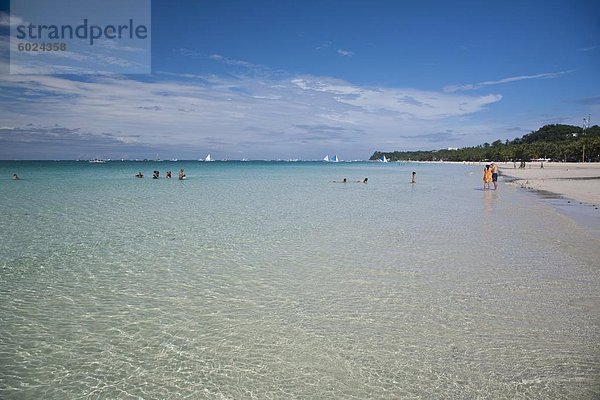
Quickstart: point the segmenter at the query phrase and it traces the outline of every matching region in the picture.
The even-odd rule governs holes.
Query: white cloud
[[[28,41],[7,36],[0,36],[0,63],[5,70],[13,74],[42,74],[46,75],[57,74],[112,74],[123,69],[129,69],[129,71],[139,71],[148,66],[136,61],[128,55],[136,53],[148,52],[148,49],[136,48],[125,46],[120,47],[110,42],[100,42],[96,44],[93,51],[84,50],[66,51],[32,52],[25,54],[17,50],[19,45]],[[9,67],[8,54],[9,51],[14,55]]]
[[[209,56],[210,59],[229,65],[246,67],[247,68],[265,68],[267,67],[263,66],[256,64],[251,63],[246,61],[227,58],[219,54],[214,54]]]
[[[551,79],[556,78],[569,73],[574,72],[574,70],[568,70],[566,71],[555,72],[549,73],[544,73],[533,75],[528,75],[518,76],[501,79],[502,80],[480,82],[475,84],[451,85],[444,87],[444,91],[450,93],[458,91],[462,91],[479,89],[483,87],[519,81],[525,80],[538,79]]]
[[[248,69],[269,70],[269,68],[263,65],[257,64],[252,63],[247,61],[228,58],[220,54],[212,54],[208,55],[204,53],[194,50],[186,48],[180,48],[173,51],[190,58],[202,58],[207,59],[227,65],[232,66],[236,66],[243,67]]]
[[[477,112],[486,106],[501,100],[501,95],[470,96],[458,95],[413,89],[389,88],[375,88],[359,87],[346,82],[332,79],[320,79],[299,78],[292,80],[295,85],[304,90],[326,93],[337,102],[356,107],[363,112],[369,113],[394,115],[400,119],[415,119],[432,120],[460,116]]]
[[[6,28],[10,28],[11,24],[13,26],[24,24],[26,24],[24,20],[18,16],[9,14],[4,12],[0,12],[0,27]]]
[[[354,55],[355,53],[349,50],[345,49],[339,49],[338,48],[337,53],[343,56],[349,57]]]
[[[600,48],[600,45],[592,45],[594,46],[590,46],[582,48],[577,49],[577,51],[580,51],[585,52],[595,50]]]
[[[406,88],[365,87],[329,77],[301,76],[281,78],[263,77],[259,79],[240,76],[229,78],[213,76],[165,74],[154,77],[150,82],[119,76],[87,77],[84,81],[57,76],[27,75],[5,75],[0,78],[0,90],[11,93],[10,101],[5,97],[0,108],[0,119],[14,127],[58,125],[66,129],[87,132],[92,139],[100,135],[112,135],[114,145],[124,143],[157,148],[177,147],[181,153],[172,156],[182,158],[191,152],[201,154],[208,151],[230,157],[243,153],[252,158],[308,158],[320,156],[321,152],[335,151],[349,158],[366,158],[376,149],[412,149],[431,146],[431,133],[453,129],[465,135],[477,133],[484,128],[468,119],[502,98],[498,95],[471,96]]]
[[[10,15],[4,12],[0,12],[0,27],[6,28],[10,27]]]
[[[320,45],[316,47],[316,50],[323,50],[329,48],[332,44],[332,42],[330,41],[326,41],[320,44]]]

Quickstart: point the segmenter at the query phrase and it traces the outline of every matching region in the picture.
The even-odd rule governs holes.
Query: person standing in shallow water
[[[484,169],[484,173],[483,177],[484,185],[483,189],[486,190],[486,189],[490,189],[490,183],[492,180],[492,174],[491,170],[490,165],[486,165]]]
[[[411,183],[414,183],[412,184],[416,183],[416,173],[414,170],[412,173],[412,178]]]
[[[490,166],[492,177],[492,181],[494,186],[494,190],[498,189],[497,188],[498,171],[498,167],[497,166],[493,161]]]

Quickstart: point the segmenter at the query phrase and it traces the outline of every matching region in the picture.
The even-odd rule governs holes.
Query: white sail
[[[381,162],[388,162],[388,159],[384,156],[386,155],[382,155],[380,159]]]
[[[329,161],[329,157],[327,154],[323,159],[323,161],[328,162]]]
[[[331,159],[332,162],[338,162],[338,158],[337,155],[334,155]]]
[[[205,161],[213,161],[213,159],[212,159],[210,154],[208,154],[204,160]]]

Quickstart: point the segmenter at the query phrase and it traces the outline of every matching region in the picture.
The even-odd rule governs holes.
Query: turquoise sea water
[[[210,398],[335,398],[339,399],[392,398],[543,398],[596,399],[600,393],[600,240],[543,200],[502,183],[498,192],[482,191],[480,166],[387,163],[155,162],[0,162],[0,399],[145,398],[149,399]],[[153,169],[176,171],[186,169],[188,180],[151,179]],[[369,183],[331,183],[345,177],[354,182],[369,177]],[[417,184],[410,185],[410,172],[417,171]],[[144,180],[132,177],[139,171],[146,173]],[[20,174],[21,181],[10,181],[12,173]]]

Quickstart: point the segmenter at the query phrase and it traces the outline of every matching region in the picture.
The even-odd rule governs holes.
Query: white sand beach
[[[514,184],[530,189],[548,191],[579,201],[597,205],[600,204],[600,163],[563,163],[547,162],[543,163],[543,169],[539,162],[526,163],[526,168],[519,168],[518,163],[514,169],[514,163],[499,163],[501,175],[509,177],[515,178]]]

